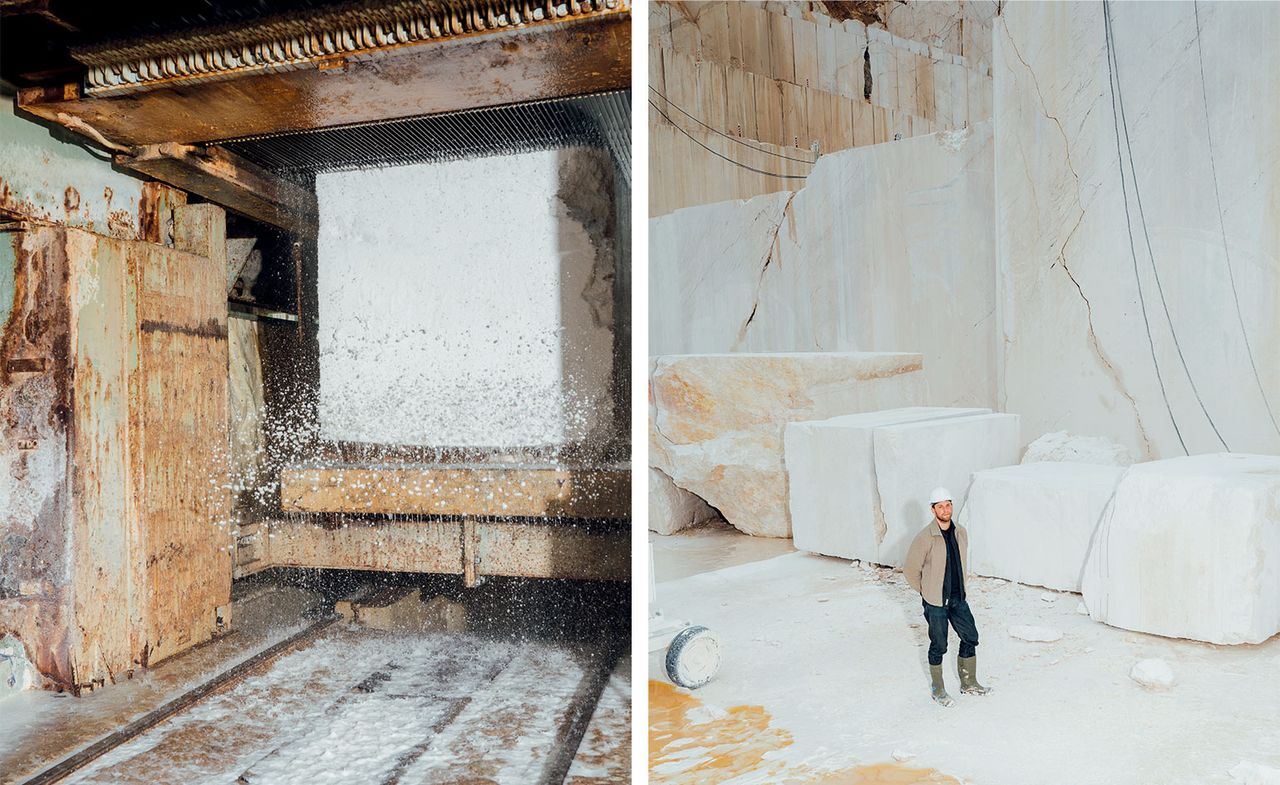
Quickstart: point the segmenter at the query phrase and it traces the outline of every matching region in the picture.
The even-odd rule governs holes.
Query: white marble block
[[[975,471],[1016,464],[1021,444],[1018,415],[997,413],[887,426],[875,430],[873,437],[876,477],[881,500],[883,534],[874,562],[889,566],[902,566],[911,540],[932,518],[927,496],[934,487],[944,486],[954,494],[953,502],[961,524],[965,522],[964,507],[971,476]]]
[[[658,534],[669,535],[684,529],[707,522],[720,519],[720,515],[701,498],[675,485],[667,475],[657,469],[649,468],[649,487],[647,511],[648,528]]]
[[[1259,643],[1280,632],[1280,457],[1227,453],[1169,459],[1134,465],[1125,472],[1094,539],[1084,573],[1083,594],[1091,617],[1114,626],[1171,637],[1192,639],[1218,644]]]
[[[691,491],[720,511],[728,522],[748,534],[789,538],[791,532],[783,454],[784,429],[787,423],[921,403],[924,394],[919,353],[812,353],[671,355],[653,358],[650,377],[650,465],[666,473],[676,485]]]
[[[873,430],[888,425],[989,413],[987,408],[908,407],[842,416],[819,421],[797,422],[786,425],[785,453],[794,544],[797,549],[838,557],[876,562],[882,529],[873,450]]]
[[[969,534],[969,568],[971,572],[1059,590],[1080,592],[1081,575],[1094,533],[1124,471],[1124,467],[1070,462],[1039,462],[975,472],[961,519]]]

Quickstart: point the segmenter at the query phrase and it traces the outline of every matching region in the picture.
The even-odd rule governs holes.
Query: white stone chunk
[[[1135,462],[1134,456],[1125,446],[1104,437],[1074,436],[1064,430],[1045,434],[1027,446],[1021,463],[1053,462],[1088,463],[1115,466],[1128,466]]]
[[[1167,689],[1173,685],[1175,680],[1174,673],[1171,667],[1166,661],[1159,659],[1144,659],[1135,664],[1130,673],[1130,677],[1139,684],[1148,689],[1159,690]]]
[[[672,355],[654,358],[650,378],[651,423],[649,464],[667,474],[677,485],[692,492],[720,511],[729,523],[749,534],[779,537],[791,536],[783,453],[785,424],[920,403],[924,395],[920,354],[883,352]]]
[[[927,497],[933,487],[944,486],[951,491],[959,522],[965,523],[965,503],[972,474],[977,471],[1016,463],[1020,445],[1019,416],[1011,414],[983,414],[974,416],[887,426],[876,430],[873,437],[877,483],[880,495],[884,530],[878,550],[877,563],[895,567],[903,565],[911,539],[933,518]]]
[[[1280,632],[1280,457],[1221,453],[1148,462],[1130,467],[1121,479],[1092,546],[1084,572],[1083,593],[1092,618],[1114,626],[1171,637],[1199,640],[1219,644],[1260,643]]]
[[[1059,641],[1063,637],[1061,632],[1055,629],[1038,626],[1017,625],[1009,628],[1008,632],[1011,637],[1030,642],[1039,642],[1050,643]]]
[[[969,568],[971,572],[1059,590],[1079,592],[1081,576],[1093,535],[1124,471],[1122,467],[1075,463],[1053,463],[1046,462],[1005,467],[975,472],[962,519],[969,532]]]
[[[873,449],[873,432],[877,428],[889,425],[989,413],[986,408],[908,407],[842,416],[819,421],[790,423],[786,428],[785,449],[794,544],[797,549],[844,558],[878,562],[880,534],[883,528]]]
[[[669,535],[681,530],[710,521],[720,519],[720,515],[701,498],[675,485],[668,476],[659,470],[649,468],[649,489],[647,513],[649,530],[660,534]]]
[[[1248,761],[1242,761],[1228,772],[1234,781],[1244,785],[1280,785],[1280,769],[1267,766]]]
[[[35,688],[40,682],[40,676],[35,666],[27,657],[22,643],[13,635],[5,635],[0,640],[0,700],[21,691]]]

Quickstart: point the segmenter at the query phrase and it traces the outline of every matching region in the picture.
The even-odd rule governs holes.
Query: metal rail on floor
[[[303,630],[265,649],[189,691],[155,709],[117,731],[103,738],[28,779],[21,785],[44,785],[60,781],[98,758],[210,695],[230,686],[263,667],[282,654],[310,641],[340,617],[329,615]]]

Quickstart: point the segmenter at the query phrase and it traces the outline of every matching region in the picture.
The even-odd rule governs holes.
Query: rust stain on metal
[[[170,333],[196,337],[225,340],[228,334],[226,324],[211,318],[200,324],[190,325],[176,324],[160,320],[144,320],[141,324],[141,331],[149,333]]]
[[[64,192],[64,208],[67,214],[73,213],[78,211],[80,207],[80,194],[74,187],[68,186]]]
[[[67,415],[70,410],[70,313],[67,303],[69,280],[68,263],[59,230],[44,228],[35,233],[16,232],[6,238],[13,248],[13,287],[11,307],[0,334],[0,436],[0,470],[16,482],[8,506],[0,511],[0,605],[0,634],[12,633],[23,641],[35,666],[54,682],[66,686],[74,684],[72,634],[66,622],[70,597],[64,582],[68,536],[69,487],[49,472],[65,465],[70,430]]]
[[[136,146],[173,142],[190,144],[264,134],[297,131],[557,97],[581,95],[630,86],[630,12],[620,10],[544,27],[523,27],[497,35],[487,32],[457,36],[448,44],[405,44],[381,49],[343,69],[319,70],[315,64],[301,70],[267,72],[191,84],[160,84],[137,94],[87,99],[72,89],[70,98],[60,89],[25,88],[19,91],[19,108],[56,123],[60,114],[80,119],[117,143]],[[485,65],[514,42],[521,51],[498,71],[484,72]]]

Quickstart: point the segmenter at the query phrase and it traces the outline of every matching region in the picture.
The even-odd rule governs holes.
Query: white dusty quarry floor
[[[654,677],[650,684],[650,775],[653,783],[831,783],[974,783],[984,785],[1208,785],[1212,783],[1266,785],[1280,782],[1280,636],[1259,645],[1230,647],[1167,639],[1108,627],[1078,612],[1079,596],[985,578],[972,578],[969,599],[981,634],[978,657],[980,679],[995,691],[986,697],[959,696],[955,665],[957,641],[952,632],[945,668],[956,706],[941,708],[929,698],[925,630],[918,597],[897,572],[796,552],[773,555],[718,528],[664,538],[653,534],[658,604],[667,614],[712,628],[722,640],[723,664],[716,681],[690,694]],[[1170,662],[1177,682],[1165,691],[1148,691],[1128,677],[1136,661],[1155,657]],[[754,547],[758,560],[696,573],[696,560],[710,541],[724,554]],[[1056,643],[1031,643],[1010,636],[1010,626],[1043,626],[1063,633]],[[650,674],[660,673],[651,657]]]
[[[461,594],[468,632],[389,631],[338,621],[89,763],[62,781],[72,785],[320,785],[328,782],[358,785],[624,785],[630,780],[630,659],[613,653],[626,650],[625,586],[497,579]],[[254,625],[273,627],[266,639],[280,640],[306,623],[299,615],[303,606],[328,609],[318,593],[269,586],[262,595],[282,612],[259,620],[236,605],[241,628],[233,635],[167,662],[131,680],[79,699],[32,691],[0,703],[0,785],[17,782],[188,690],[264,646]],[[397,581],[449,590],[450,580],[392,576]],[[286,604],[291,592],[304,598]]]

